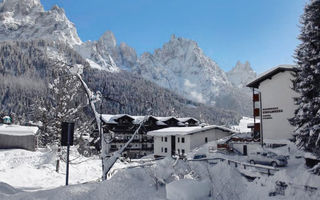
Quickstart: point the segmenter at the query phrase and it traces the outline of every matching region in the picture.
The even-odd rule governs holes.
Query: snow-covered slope
[[[239,88],[243,88],[246,87],[246,84],[257,77],[257,75],[253,70],[250,64],[247,60],[244,64],[239,61],[236,64],[236,66],[230,70],[227,74],[228,79],[232,82],[233,85]]]
[[[183,96],[196,101],[204,103],[215,104],[215,97],[218,96],[226,90],[230,89],[232,85],[228,79],[225,73],[215,62],[205,55],[196,42],[194,41],[182,38],[177,38],[173,34],[169,42],[164,44],[161,49],[156,49],[153,54],[149,53],[145,53],[138,59],[137,64],[132,70],[133,72],[141,75],[147,79],[152,81],[163,87],[167,88],[178,93]]]

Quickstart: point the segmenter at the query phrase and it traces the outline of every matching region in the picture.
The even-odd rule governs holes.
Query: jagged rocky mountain
[[[32,41],[8,41],[0,43],[0,113],[12,112],[16,114],[20,122],[25,122],[33,118],[34,112],[33,111],[34,103],[40,99],[47,97],[49,91],[48,86],[53,80],[53,71],[56,66],[55,59],[52,59],[52,55],[47,53],[47,49],[54,49],[56,55],[60,55],[71,64],[80,64],[84,66],[83,76],[89,87],[94,91],[101,91],[103,96],[107,96],[120,101],[123,105],[107,100],[103,100],[101,105],[97,104],[98,112],[114,114],[121,113],[127,113],[133,115],[139,115],[150,114],[158,116],[193,116],[207,123],[224,124],[233,124],[240,119],[240,115],[234,112],[203,105],[183,98],[146,80],[139,76],[135,76],[128,72],[122,71],[115,73],[91,68],[89,64],[85,59],[66,44],[43,40],[34,40]],[[88,122],[88,116],[93,117],[89,106],[85,106],[80,114],[80,124],[85,118]],[[86,104],[85,92],[79,90],[74,101],[77,104]]]
[[[107,73],[113,73],[119,78],[120,76],[140,76],[176,93],[191,102],[195,101],[209,105],[235,111],[242,114],[250,114],[249,96],[233,86],[227,75],[216,63],[206,56],[194,41],[181,38],[172,37],[168,43],[164,44],[163,48],[155,50],[154,54],[146,53],[139,57],[133,48],[122,42],[118,44],[112,32],[108,31],[103,34],[99,40],[93,41],[82,42],[78,36],[75,26],[67,18],[63,9],[56,6],[47,11],[44,10],[39,0],[3,0],[0,4],[0,41],[30,41],[42,39],[44,41],[63,44],[72,49],[72,53],[60,51],[59,46],[51,45],[41,49],[47,58],[53,60],[62,60],[66,62],[74,61],[73,56],[80,57],[92,68],[96,68]],[[139,85],[138,88],[144,88],[144,85]],[[127,70],[129,72],[124,74],[123,70]],[[104,80],[95,80],[103,83]],[[139,114],[137,113],[128,112],[132,114]],[[134,78],[128,80],[134,81]]]
[[[162,48],[155,50],[153,54],[149,53],[145,53],[137,60],[137,64],[132,68],[132,72],[138,74],[151,81],[156,83],[161,86],[177,93],[186,98],[199,102],[214,106],[218,106],[223,108],[235,110],[245,115],[249,115],[251,108],[249,105],[250,101],[248,95],[237,87],[234,87],[233,83],[228,78],[225,72],[199,48],[198,44],[194,41],[172,35],[170,41],[164,44]]]
[[[195,41],[179,38],[177,39],[173,34],[169,42],[164,44],[161,49],[156,49],[153,54],[145,53],[139,58],[137,63],[132,70],[134,72],[141,75],[147,79],[155,82],[161,86],[177,92],[181,95],[200,102],[214,105],[215,101],[214,96],[218,96],[223,90],[227,90],[231,85],[227,78],[226,74],[221,70],[217,64],[204,54]]]
[[[137,56],[136,52],[133,48],[128,46],[126,43],[122,42],[118,46],[114,35],[111,31],[107,31],[96,41],[87,41],[81,45],[77,45],[74,47],[76,51],[86,59],[90,63],[92,67],[113,72],[119,72],[120,68],[124,69],[128,69],[135,64],[137,60]],[[114,67],[113,62],[121,68]]]
[[[240,63],[242,62],[238,61],[235,66],[235,67],[230,70],[227,74],[228,79],[230,80],[233,85],[239,88],[245,88],[247,83],[256,78],[257,76],[256,72],[253,71],[249,62],[247,61],[244,63]]]

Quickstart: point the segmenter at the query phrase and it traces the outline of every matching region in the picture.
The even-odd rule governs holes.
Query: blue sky
[[[294,64],[293,54],[298,42],[297,38],[299,31],[299,19],[307,0],[94,0],[90,1],[78,0],[41,0],[46,10],[56,4],[64,9],[68,18],[76,25],[80,37],[83,41],[92,40],[97,40],[105,31],[110,30],[115,34],[118,42],[124,42],[136,49],[139,55],[146,51],[153,52],[154,49],[159,48],[170,39],[171,34],[197,41],[199,45],[207,55],[217,62],[220,67],[227,71],[231,69],[239,59],[242,63],[247,60],[251,63],[253,69],[259,73],[279,64]]]

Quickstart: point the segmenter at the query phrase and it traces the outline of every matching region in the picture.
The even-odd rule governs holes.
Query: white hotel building
[[[176,127],[166,128],[148,132],[147,135],[154,137],[154,156],[162,156],[183,155],[189,152],[195,148],[200,146],[206,143],[211,141],[220,139],[230,135],[234,133],[234,131],[230,129],[220,126],[211,125],[209,126],[181,127]]]
[[[299,95],[291,89],[293,86],[291,81],[293,78],[293,74],[296,69],[293,65],[281,65],[267,71],[259,76],[254,80],[247,84],[247,87],[252,88],[253,94],[253,107],[255,123],[254,126],[254,135],[265,142],[269,140],[274,141],[281,141],[291,139],[295,127],[291,126],[288,119],[293,117],[296,107],[294,104],[294,98]],[[262,119],[261,124],[257,119]]]

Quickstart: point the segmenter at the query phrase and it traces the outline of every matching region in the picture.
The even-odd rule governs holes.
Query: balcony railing
[[[260,109],[259,108],[255,108],[254,111],[254,117],[260,116]]]
[[[255,131],[260,131],[260,123],[256,123],[255,125],[254,123],[254,131],[257,132]]]
[[[153,139],[134,139],[133,138],[132,143],[153,143]],[[115,139],[111,142],[116,143],[125,143],[130,139]]]

